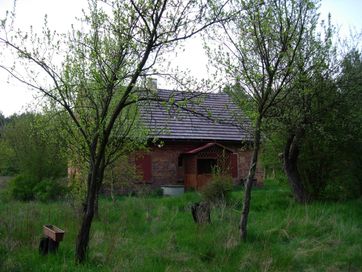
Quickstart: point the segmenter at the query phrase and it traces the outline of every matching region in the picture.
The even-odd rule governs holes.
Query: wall
[[[238,167],[239,175],[239,180],[243,180],[246,179],[249,171],[253,151],[249,149],[247,150],[239,148],[238,153],[238,163],[239,169]],[[263,183],[264,176],[264,172],[259,160],[259,162],[257,165],[255,177],[257,181],[257,185],[261,186]]]
[[[174,184],[183,183],[184,175],[184,161],[180,167],[179,164],[179,158],[180,154],[185,152],[200,145],[200,143],[186,142],[165,142],[162,146],[154,145],[149,147],[149,152],[147,153],[151,155],[151,160],[152,178],[150,181],[153,185]]]
[[[155,186],[158,186],[164,184],[178,184],[183,183],[184,176],[185,160],[180,167],[178,159],[181,154],[191,149],[199,147],[207,143],[208,142],[192,141],[165,141],[163,145],[161,146],[154,145],[149,147],[149,154],[151,158],[150,163],[151,174],[152,178],[148,182]],[[244,150],[241,148],[241,144],[229,143],[221,143],[219,143],[231,149],[238,154],[238,175],[234,178],[234,182],[237,184],[247,176],[249,169],[252,152],[250,149]],[[258,164],[256,177],[259,184],[262,183],[263,177],[263,172]]]

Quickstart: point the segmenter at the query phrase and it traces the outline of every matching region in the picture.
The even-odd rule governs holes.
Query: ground
[[[191,215],[190,206],[201,197],[195,192],[187,193],[181,197],[173,198],[151,197],[122,197],[113,202],[105,197],[100,201],[100,218],[93,223],[88,261],[85,265],[77,266],[74,262],[74,250],[80,215],[78,202],[69,199],[55,203],[17,202],[2,197],[0,201],[0,271],[362,271],[362,199],[338,203],[325,202],[306,205],[296,204],[291,198],[288,186],[266,183],[266,187],[253,191],[249,227],[249,235],[246,243],[240,243],[238,239],[238,224],[241,207],[242,190],[233,192],[231,204],[212,209],[212,225],[196,226]],[[66,231],[64,239],[61,243],[57,255],[43,257],[38,254],[38,247],[42,232],[42,224],[55,224]]]

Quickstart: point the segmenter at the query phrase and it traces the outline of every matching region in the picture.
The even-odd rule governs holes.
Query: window
[[[152,160],[150,155],[148,154],[146,154],[136,157],[135,165],[136,164],[137,171],[142,177],[144,182],[150,182],[152,179]]]
[[[197,162],[197,173],[200,174],[210,174],[212,173],[212,169],[216,166],[217,162],[216,159],[198,159]]]
[[[178,167],[182,167],[183,165],[183,157],[180,155],[178,158]]]

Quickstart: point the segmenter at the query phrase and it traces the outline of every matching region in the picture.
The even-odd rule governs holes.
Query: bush
[[[357,178],[352,175],[344,174],[342,173],[341,175],[336,177],[328,182],[324,190],[321,195],[321,199],[333,200],[337,201],[351,199],[359,197],[361,194],[360,182]]]
[[[128,194],[127,194],[128,196],[147,197],[161,197],[163,196],[163,192],[162,188],[154,188],[149,185],[145,184],[137,184],[133,186],[133,189],[129,190]]]
[[[63,187],[58,181],[51,179],[47,179],[39,181],[35,178],[31,176],[25,175],[19,175],[10,181],[9,186],[9,191],[12,198],[23,201],[37,200],[42,201],[46,201],[58,199],[59,197],[64,195],[66,190],[64,185]]]
[[[34,195],[33,190],[38,181],[33,177],[32,176],[24,175],[19,175],[12,179],[9,184],[10,188],[10,193],[12,197],[18,200],[27,201],[32,200],[34,199]]]
[[[34,195],[35,199],[44,202],[58,199],[64,195],[66,190],[65,191],[65,187],[61,185],[58,181],[51,179],[46,179],[36,184],[36,185],[33,190]]]
[[[233,187],[233,182],[231,177],[230,176],[218,175],[214,175],[211,180],[203,189],[201,193],[204,200],[207,202],[216,204],[221,203],[228,203],[230,200],[231,194]]]

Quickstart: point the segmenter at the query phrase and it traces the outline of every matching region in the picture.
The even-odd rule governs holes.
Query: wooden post
[[[53,240],[48,237],[44,237],[40,240],[39,249],[39,253],[42,255],[46,255],[49,253],[56,253],[59,247],[59,242]]]

